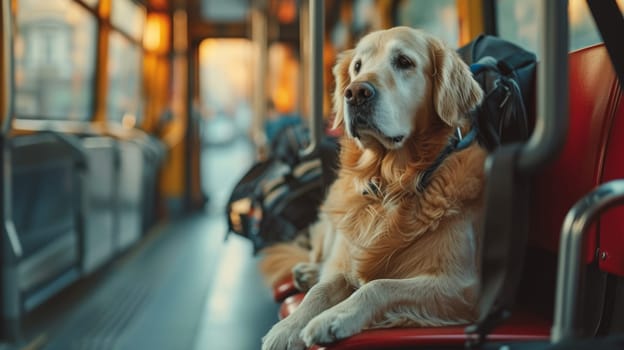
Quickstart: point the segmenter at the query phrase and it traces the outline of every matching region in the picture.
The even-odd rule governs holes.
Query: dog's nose
[[[347,103],[351,105],[360,105],[372,99],[375,95],[375,89],[370,83],[366,82],[352,82],[346,89],[344,93],[345,98]]]

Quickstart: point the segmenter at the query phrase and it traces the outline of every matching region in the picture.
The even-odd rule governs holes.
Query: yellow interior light
[[[150,13],[147,17],[143,39],[143,46],[149,51],[160,53],[166,53],[169,45],[169,22],[167,16],[162,13]]]

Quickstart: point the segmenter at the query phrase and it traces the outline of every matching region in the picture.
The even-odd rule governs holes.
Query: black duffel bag
[[[270,152],[268,158],[253,165],[236,185],[226,207],[229,232],[245,237],[253,243],[254,253],[265,247],[274,243],[294,240],[300,234],[306,234],[306,228],[317,219],[319,207],[325,196],[325,192],[335,176],[338,148],[337,138],[324,137],[316,154],[306,157],[300,157],[301,152],[310,142],[309,128],[299,124],[284,127],[276,136],[270,147]]]

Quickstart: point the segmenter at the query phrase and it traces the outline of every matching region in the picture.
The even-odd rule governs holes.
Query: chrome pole
[[[261,159],[266,156],[267,138],[265,133],[264,124],[267,112],[267,89],[268,55],[268,31],[267,0],[256,0],[252,9],[251,23],[252,29],[252,41],[254,44],[254,50],[256,50],[255,82],[253,98],[253,115],[251,135]]]
[[[11,126],[12,112],[12,105],[13,101],[12,92],[13,87],[12,80],[12,44],[11,1],[2,1],[0,18],[1,22],[2,58],[1,56],[2,64],[0,76],[2,80],[2,94],[0,102],[2,106],[2,121],[1,130],[2,134],[6,134],[9,130]]]
[[[310,24],[309,5],[309,0],[300,0],[299,24],[299,55],[300,59],[299,72],[300,77],[298,86],[299,92],[298,96],[299,104],[299,112],[302,119],[306,120],[309,116],[309,112],[310,98],[308,82],[310,75],[310,61],[309,28]]]
[[[624,180],[615,180],[604,184],[588,194],[576,203],[568,213],[564,221],[561,233],[558,264],[554,319],[550,340],[555,343],[580,336],[579,313],[580,306],[579,293],[580,284],[584,276],[584,259],[583,259],[585,235],[595,218],[601,213],[614,206],[624,204]]]
[[[568,82],[568,0],[550,0],[540,2],[541,8],[539,12],[542,35],[541,40],[541,57],[538,65],[537,108],[537,118],[534,132],[528,142],[521,151],[519,157],[519,171],[526,173],[530,173],[554,159],[559,153],[565,143],[568,127],[568,101],[569,97]]]
[[[12,113],[13,115],[12,104],[12,91],[13,87],[12,76],[12,25],[11,20],[12,16],[11,1],[2,1],[0,17],[1,22],[2,50],[2,64],[0,77],[2,80],[2,121],[1,132],[5,137],[0,138],[5,143],[0,145],[2,154],[0,158],[2,162],[3,175],[3,198],[4,220],[3,224],[8,243],[7,246],[15,257],[20,258],[23,252],[20,241],[12,219],[12,207],[11,182],[12,176],[11,171],[10,152],[8,148],[7,140],[6,136],[11,127]]]
[[[310,89],[311,94],[310,105],[310,145],[302,152],[302,156],[310,156],[316,152],[322,140],[323,128],[323,52],[324,30],[324,0],[310,0],[310,38],[311,48]]]

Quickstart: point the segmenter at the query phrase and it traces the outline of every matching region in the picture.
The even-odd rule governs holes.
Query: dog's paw
[[[319,278],[319,268],[318,264],[314,263],[299,263],[294,266],[292,270],[294,279],[294,283],[297,289],[301,291],[307,291],[318,282]]]
[[[286,320],[282,320],[271,328],[267,334],[262,339],[262,350],[304,350],[307,348],[299,335],[300,328],[290,324]]]
[[[308,347],[314,344],[328,344],[351,336],[361,331],[364,326],[364,320],[356,314],[354,310],[347,311],[345,310],[335,310],[331,309],[322,313],[309,322],[307,326],[301,331],[301,338]]]

